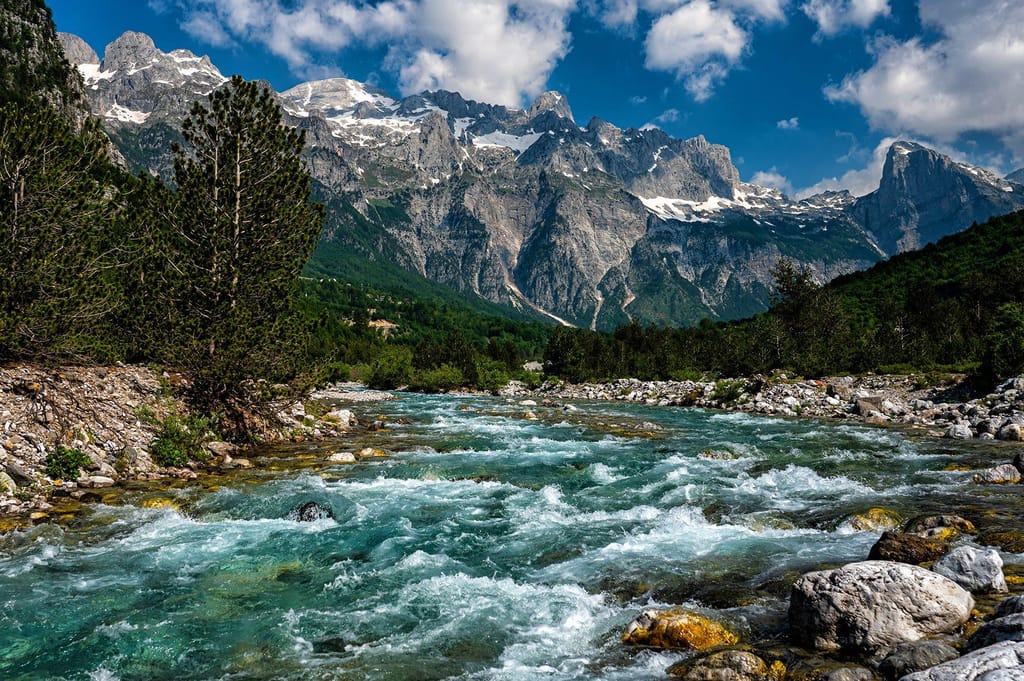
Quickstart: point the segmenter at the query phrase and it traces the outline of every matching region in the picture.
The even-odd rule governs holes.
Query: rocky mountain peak
[[[113,71],[123,68],[131,69],[147,63],[162,54],[156,47],[152,38],[148,35],[140,32],[128,31],[105,47],[103,61],[101,67],[103,71]]]
[[[532,119],[545,112],[552,112],[570,121],[574,121],[573,115],[567,99],[564,95],[556,91],[547,91],[538,96],[531,105],[527,112],[528,119]]]
[[[866,229],[878,236],[881,247],[890,254],[920,247],[945,235],[994,216],[1024,208],[1024,188],[1007,181],[984,169],[958,162],[943,154],[913,142],[899,141],[891,145],[887,153],[878,190],[857,200],[854,212],[862,221]]]
[[[64,50],[65,56],[72,65],[76,66],[82,64],[99,64],[100,60],[95,50],[77,35],[60,32],[58,37]]]
[[[1024,168],[1021,168],[1007,175],[1006,179],[1020,184],[1024,184]]]

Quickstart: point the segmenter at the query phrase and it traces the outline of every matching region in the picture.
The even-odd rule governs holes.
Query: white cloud
[[[825,89],[828,99],[857,104],[875,128],[895,133],[910,133],[949,143],[969,132],[987,132],[999,137],[1014,153],[1018,161],[1024,158],[1024,93],[1024,3],[981,0],[967,4],[952,0],[921,0],[920,13],[923,22],[940,33],[941,38],[930,45],[917,38],[902,42],[886,39],[875,42],[871,47],[875,62],[869,69],[847,76],[839,85]]]
[[[802,199],[826,191],[833,191],[848,190],[855,196],[863,196],[877,189],[880,181],[888,149],[897,138],[893,137],[887,137],[876,146],[866,167],[858,169],[849,170],[840,177],[825,178],[813,185],[795,192],[795,198]]]
[[[779,172],[774,166],[767,171],[759,171],[755,172],[750,181],[753,184],[777,189],[788,195],[792,195],[793,191],[793,186],[789,179]]]
[[[832,36],[849,27],[867,28],[879,16],[888,16],[890,12],[889,0],[807,0],[801,7],[802,11],[818,25],[817,37]]]
[[[748,44],[749,34],[737,24],[732,12],[713,5],[707,0],[693,0],[656,20],[646,38],[646,66],[651,69],[673,71],[684,81],[686,88],[698,102],[710,98],[714,86],[740,58]]]
[[[635,24],[638,14],[638,0],[600,0],[595,8],[590,11],[597,16],[603,25],[609,28],[629,27]]]
[[[792,117],[790,118],[777,121],[776,125],[778,129],[790,131],[799,129],[799,117]]]
[[[760,18],[768,20],[780,20],[784,19],[784,11],[790,0],[720,0],[723,6],[734,8],[738,11],[746,11]]]
[[[660,123],[667,123],[676,122],[680,120],[681,115],[678,109],[670,108],[661,113],[655,120]]]
[[[338,53],[350,45],[389,45],[389,65],[398,73],[401,86],[406,93],[439,88],[457,91],[470,98],[516,106],[544,91],[550,73],[569,48],[568,18],[577,6],[576,0],[475,0],[471,3],[454,0],[389,0],[373,5],[353,0],[201,0],[194,2],[177,1],[184,17],[182,27],[200,39],[219,45],[228,40],[260,42],[287,62],[294,73],[303,75],[322,68],[317,61]]]

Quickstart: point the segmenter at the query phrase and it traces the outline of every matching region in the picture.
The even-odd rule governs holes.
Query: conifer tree
[[[123,302],[117,287],[117,268],[129,258],[117,235],[121,209],[114,187],[110,184],[105,139],[96,121],[88,121],[77,135],[66,119],[48,106],[25,102],[0,106],[0,319],[0,359],[40,359],[59,360],[112,359],[119,353],[111,344],[114,335],[109,325],[113,314]]]
[[[281,379],[293,371],[298,332],[290,308],[300,273],[319,237],[324,214],[321,205],[310,203],[311,179],[301,157],[305,134],[281,124],[281,111],[268,91],[237,76],[210,95],[209,107],[196,103],[182,126],[187,148],[175,147],[175,178],[178,190],[169,250],[169,275],[181,284],[166,288],[174,294],[168,303],[173,312],[173,354],[193,377],[193,402],[199,408],[237,417],[246,381],[260,378]]]

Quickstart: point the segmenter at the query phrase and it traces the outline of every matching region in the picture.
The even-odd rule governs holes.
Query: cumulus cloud
[[[880,181],[888,149],[898,139],[894,137],[885,137],[875,148],[867,165],[863,168],[851,169],[839,177],[825,178],[811,186],[795,191],[795,197],[800,200],[825,191],[833,191],[848,190],[855,196],[863,196],[877,189]]]
[[[646,38],[646,66],[651,69],[673,71],[683,80],[686,88],[697,102],[709,99],[714,86],[740,58],[749,41],[749,34],[738,25],[732,12],[712,4],[707,0],[693,0],[656,20]]]
[[[576,7],[576,0],[475,0],[471,4],[457,0],[388,0],[375,4],[351,0],[204,0],[176,2],[183,16],[182,28],[208,43],[221,46],[233,40],[259,42],[288,63],[294,73],[305,76],[316,65],[318,55],[332,55],[351,45],[389,45],[389,64],[398,74],[401,87],[406,93],[439,88],[458,91],[467,97],[516,106],[543,91],[552,70],[568,51],[570,40],[566,22]]]
[[[777,121],[776,125],[778,129],[790,131],[799,129],[799,117],[792,117],[790,118]]]
[[[773,166],[767,171],[759,171],[755,172],[750,181],[753,184],[777,189],[788,195],[792,195],[793,191],[793,186],[789,179],[779,172],[777,168]]]
[[[679,110],[674,108],[670,108],[661,113],[655,120],[660,123],[667,123],[676,122],[680,120],[681,115]]]
[[[832,36],[849,27],[867,28],[877,17],[890,15],[889,0],[807,0],[801,7],[802,11],[817,24],[818,30],[817,37]]]
[[[985,132],[998,136],[1014,153],[1018,163],[1024,158],[1024,99],[1019,95],[1024,89],[1024,4],[990,0],[963,3],[956,0],[921,0],[920,11],[922,22],[939,33],[941,38],[929,44],[919,38],[902,41],[881,38],[870,46],[875,63],[866,70],[848,76],[840,84],[826,88],[825,94],[832,101],[853,103],[858,106],[875,128],[896,133],[911,133],[949,144],[966,133]]]

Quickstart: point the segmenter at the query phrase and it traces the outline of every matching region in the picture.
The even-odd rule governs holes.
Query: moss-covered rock
[[[669,649],[703,650],[720,645],[730,645],[739,642],[739,637],[719,622],[699,613],[677,609],[663,611],[647,610],[631,622],[622,636],[622,641],[627,644]]]

